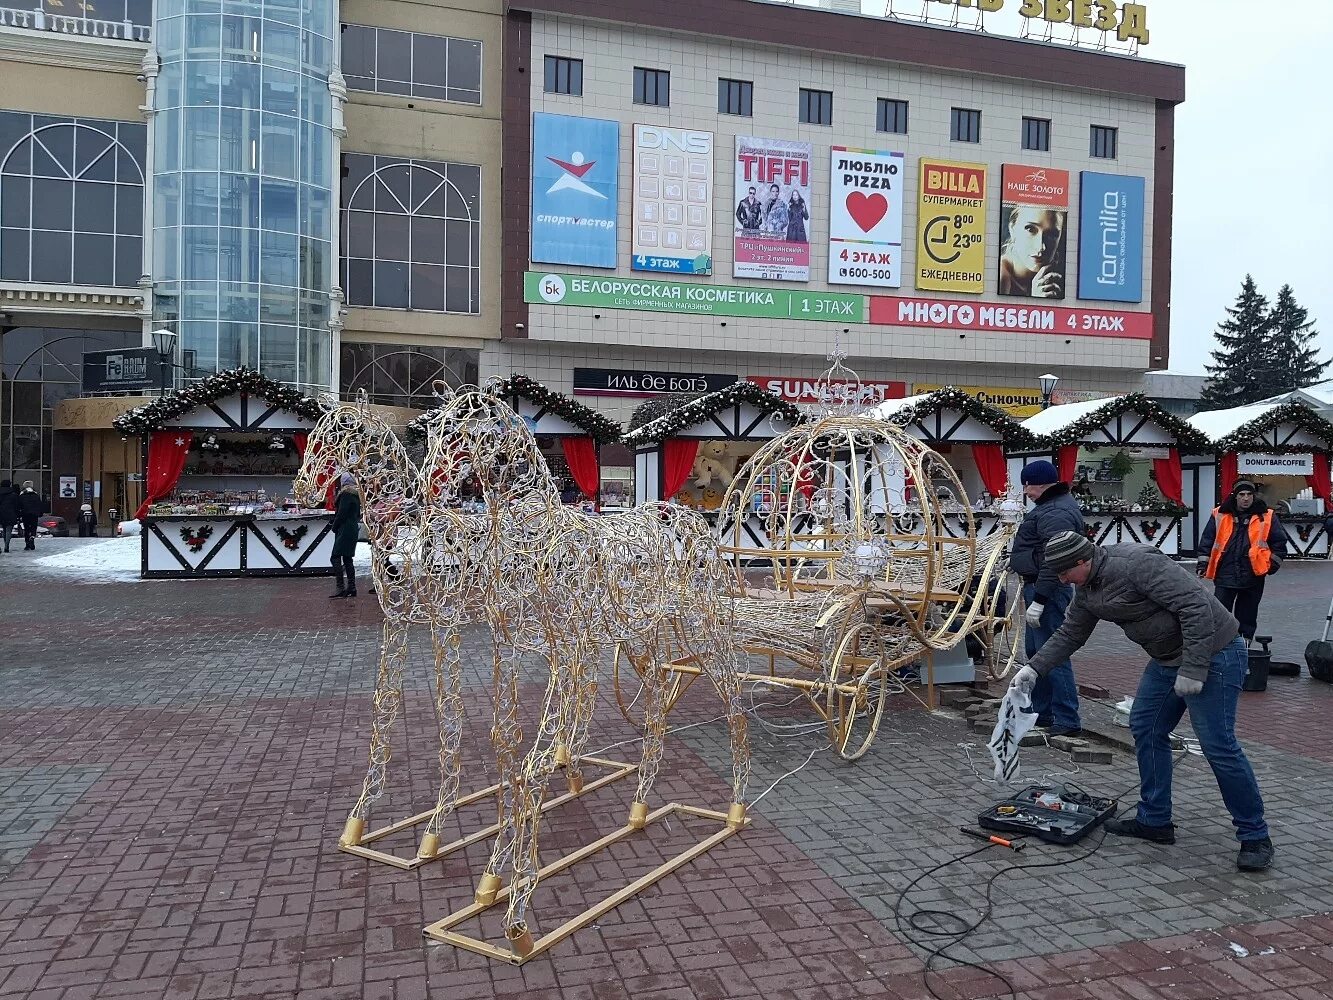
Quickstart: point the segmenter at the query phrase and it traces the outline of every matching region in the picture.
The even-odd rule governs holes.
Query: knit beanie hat
[[[1064,531],[1052,537],[1046,544],[1044,551],[1044,563],[1058,574],[1074,567],[1079,561],[1091,561],[1096,548],[1094,544],[1082,534],[1072,531]]]
[[[1021,484],[1025,486],[1032,485],[1046,485],[1060,482],[1056,467],[1050,462],[1045,460],[1037,460],[1024,465],[1020,476]]]
[[[1248,491],[1252,493],[1256,492],[1255,484],[1251,481],[1238,479],[1233,485],[1230,495],[1234,496],[1242,491]]]

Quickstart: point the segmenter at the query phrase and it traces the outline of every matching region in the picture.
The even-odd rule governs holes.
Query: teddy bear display
[[[734,475],[734,460],[727,457],[727,444],[721,441],[705,441],[700,444],[692,471],[693,483],[698,487],[705,489],[715,481],[724,489],[729,485]]]

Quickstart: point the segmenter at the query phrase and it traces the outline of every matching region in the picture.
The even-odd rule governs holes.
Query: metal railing
[[[26,10],[0,6],[0,26],[8,26],[80,36],[96,39],[110,39],[148,43],[151,38],[151,26],[135,24],[129,21],[111,21],[85,17],[50,13],[37,8]]]

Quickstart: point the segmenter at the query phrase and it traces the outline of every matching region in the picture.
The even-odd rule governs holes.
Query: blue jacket
[[[1047,540],[1064,531],[1074,531],[1082,535],[1086,531],[1083,517],[1077,501],[1071,494],[1067,484],[1057,483],[1046,490],[1027,513],[1017,532],[1011,552],[1010,569],[1021,577],[1024,583],[1034,584],[1036,601],[1046,603],[1063,587],[1055,573],[1044,566],[1044,551]]]

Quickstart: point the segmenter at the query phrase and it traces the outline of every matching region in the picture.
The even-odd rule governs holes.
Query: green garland
[[[702,392],[683,392],[659,395],[647,400],[634,410],[629,425],[629,431],[632,432],[645,425],[686,404],[694,401],[707,394]]]
[[[206,377],[178,391],[166,394],[150,403],[131,409],[113,420],[113,426],[124,435],[141,435],[161,429],[170,421],[196,409],[232,395],[243,394],[260,397],[280,410],[310,421],[319,421],[322,411],[317,400],[250,369],[237,368]]]
[[[557,415],[585,432],[599,444],[612,443],[621,437],[621,426],[604,415],[525,375],[514,373],[497,385],[493,391],[502,398],[511,399],[516,398],[525,399]],[[428,432],[428,419],[432,410],[413,418],[407,425],[405,433],[408,444],[418,444],[425,440]]]
[[[631,447],[660,442],[706,419],[713,414],[737,405],[748,404],[765,413],[781,415],[789,424],[794,425],[804,420],[804,415],[799,408],[749,381],[742,380],[719,390],[699,396],[682,404],[626,433],[621,440]]]
[[[1158,424],[1174,438],[1174,445],[1183,453],[1203,454],[1213,451],[1213,444],[1205,434],[1184,420],[1169,413],[1141,392],[1136,392],[1108,401],[1065,427],[1046,435],[1038,435],[1038,448],[1052,449],[1071,444],[1078,444],[1091,450],[1107,447],[1121,448],[1133,446],[1086,439],[1108,422],[1126,411],[1133,410]]]
[[[1311,445],[1285,445],[1275,446],[1261,440],[1262,435],[1285,423],[1292,423],[1322,439],[1327,447],[1333,446],[1333,424],[1319,416],[1306,404],[1297,401],[1290,401],[1278,405],[1213,442],[1212,447],[1219,454],[1249,450],[1270,454],[1308,453],[1313,450]]]
[[[953,386],[946,386],[940,389],[929,392],[921,402],[898,410],[892,419],[909,423],[934,414],[943,409],[957,410],[993,429],[999,434],[1002,443],[1013,449],[1035,447],[1038,439],[1009,414],[1000,408],[983,402]]]

